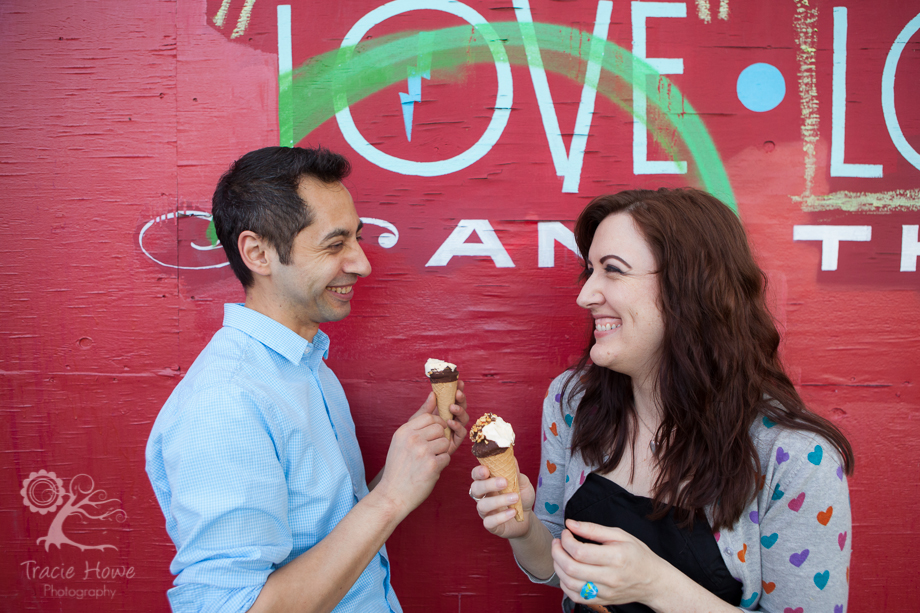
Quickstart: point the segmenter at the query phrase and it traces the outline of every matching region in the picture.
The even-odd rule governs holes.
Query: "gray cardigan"
[[[726,565],[732,575],[743,583],[742,610],[777,611],[792,610],[798,613],[843,613],[847,603],[852,530],[848,489],[840,458],[828,440],[814,434],[782,427],[762,417],[752,425],[750,435],[759,453],[764,482],[756,497],[732,528],[714,534]],[[594,467],[586,465],[580,455],[571,455],[572,422],[581,396],[568,394],[566,401],[560,410],[562,386],[570,373],[566,372],[556,378],[550,386],[543,407],[541,468],[536,485],[535,515],[557,539],[561,535],[566,504]],[[542,582],[527,572],[531,581],[559,586],[555,575]]]

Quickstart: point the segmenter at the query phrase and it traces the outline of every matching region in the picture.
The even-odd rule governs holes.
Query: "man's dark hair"
[[[238,238],[243,231],[249,230],[268,242],[277,252],[281,263],[289,265],[294,238],[313,222],[311,206],[298,195],[298,187],[305,178],[313,178],[328,184],[342,181],[350,174],[351,166],[344,157],[321,147],[315,149],[278,147],[266,147],[246,154],[236,161],[220,179],[212,199],[212,214],[217,234],[235,274],[246,289],[253,284],[253,274],[244,263],[238,249]]]

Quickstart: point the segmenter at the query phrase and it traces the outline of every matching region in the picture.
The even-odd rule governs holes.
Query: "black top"
[[[730,604],[738,606],[742,597],[742,583],[731,576],[724,562],[709,524],[705,517],[694,519],[692,530],[679,527],[675,521],[673,508],[663,519],[653,521],[647,518],[653,512],[653,501],[646,497],[634,495],[607,478],[591,473],[566,505],[564,518],[620,528],[642,541],[657,555],[667,561],[698,584]],[[612,613],[649,613],[653,610],[640,603],[605,606]],[[575,605],[575,613],[587,613],[592,611],[583,605]]]

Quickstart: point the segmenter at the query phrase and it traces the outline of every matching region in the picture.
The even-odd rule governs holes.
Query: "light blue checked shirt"
[[[169,569],[177,576],[168,595],[173,611],[247,611],[255,601],[270,573],[299,556],[323,539],[368,492],[363,463],[347,401],[339,381],[322,359],[328,356],[329,338],[319,330],[312,344],[273,319],[238,304],[226,304],[223,328],[217,332],[165,403],[154,425],[146,449],[146,469],[166,519],[166,528],[178,551]],[[333,611],[398,613],[402,610],[390,584],[389,564],[384,546]]]

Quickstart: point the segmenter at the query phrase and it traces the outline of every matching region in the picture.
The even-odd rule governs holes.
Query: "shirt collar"
[[[224,326],[234,328],[248,335],[284,357],[295,365],[300,365],[302,359],[306,358],[308,367],[316,369],[322,359],[328,358],[330,342],[329,337],[318,329],[312,343],[277,321],[263,314],[248,308],[241,304],[230,303],[224,305]]]

